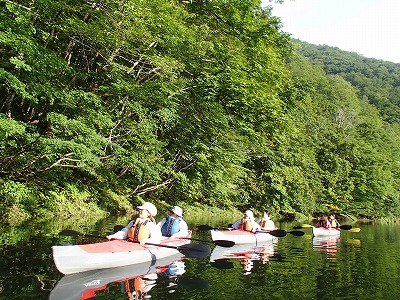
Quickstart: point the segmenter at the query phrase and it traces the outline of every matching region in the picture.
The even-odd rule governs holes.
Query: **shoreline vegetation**
[[[0,3],[0,221],[12,226],[28,220],[87,218],[97,219],[130,214],[133,207],[145,200],[154,202],[161,211],[178,201],[190,216],[209,215],[235,214],[251,207],[258,213],[267,207],[277,219],[300,220],[321,212],[345,212],[354,220],[394,220],[400,216],[400,64],[367,58],[335,48],[304,43],[292,39],[289,33],[283,32],[280,19],[274,15],[272,7],[264,7],[256,0],[170,1],[157,0],[147,1],[118,0],[97,1],[37,0],[33,1],[11,0]]]
[[[131,219],[137,212],[134,206],[129,205],[127,210],[112,213],[102,210],[93,203],[89,203],[77,202],[68,202],[69,206],[65,206],[60,202],[60,208],[56,211],[42,211],[38,214],[31,216],[25,212],[21,212],[16,209],[10,211],[7,218],[3,219],[3,227],[18,226],[26,222],[56,222],[61,229],[70,226],[74,228],[86,227],[89,224],[94,224],[100,220],[111,219],[115,219],[115,224],[123,224]],[[223,219],[230,220],[236,220],[242,217],[243,212],[237,209],[226,209],[202,205],[188,206],[184,203],[178,203],[184,210],[184,217],[188,219],[194,220],[199,224],[204,224],[215,225],[215,221]],[[298,213],[273,213],[272,214],[274,222],[286,222],[311,223],[317,220],[318,216],[321,212],[317,212],[311,215],[306,215]],[[356,223],[364,224],[369,223],[383,223],[400,222],[400,218],[358,218],[343,212],[335,212],[341,222]],[[159,209],[159,216],[164,215],[168,210],[169,205],[165,203],[160,203],[154,202]],[[255,210],[255,216],[261,216],[262,212]],[[63,210],[61,207],[69,209]]]

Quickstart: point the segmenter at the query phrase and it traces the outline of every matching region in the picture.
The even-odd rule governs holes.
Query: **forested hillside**
[[[382,119],[390,123],[400,122],[400,64],[374,59],[362,57],[356,53],[343,51],[335,47],[331,47],[324,45],[317,46],[305,42],[295,41],[301,44],[299,51],[300,54],[311,59],[315,63],[321,66],[327,74],[336,74],[341,76],[353,85],[358,88],[358,97],[374,105],[379,109]]]
[[[154,201],[160,206],[179,202],[185,205],[203,205],[242,209],[251,206],[259,210],[267,208],[276,213],[311,213],[330,209],[358,216],[389,217],[400,215],[399,182],[400,142],[399,137],[399,65],[370,60],[335,50],[337,55],[329,54],[323,59],[304,45],[299,56],[289,34],[282,32],[280,22],[268,8],[262,9],[258,0],[224,0],[160,1],[114,0],[92,1],[47,0],[25,1],[0,0],[0,202],[1,218],[10,223],[32,217],[65,216],[126,211],[143,199]]]

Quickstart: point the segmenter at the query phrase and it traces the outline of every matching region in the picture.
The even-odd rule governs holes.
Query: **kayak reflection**
[[[242,244],[236,245],[228,249],[222,247],[216,246],[213,250],[210,257],[210,264],[215,267],[219,269],[225,269],[233,268],[234,266],[230,259],[239,259],[244,271],[244,275],[250,275],[254,266],[254,261],[258,261],[262,264],[268,264],[270,260],[270,257],[274,256],[275,250],[277,244],[277,240],[274,241],[266,242],[265,244],[258,246],[251,245],[247,244]]]
[[[147,299],[152,297],[148,294],[151,289],[156,285],[156,281],[159,276],[167,276],[169,279],[168,287],[171,294],[175,290],[172,288],[178,284],[177,277],[185,273],[185,265],[183,261],[175,261],[170,264],[162,267],[157,267],[157,272],[153,273],[146,274],[125,280],[121,283],[122,287],[122,291],[127,294],[129,300],[136,299]]]
[[[154,262],[150,262],[128,266],[114,268],[95,270],[67,275],[62,277],[50,294],[49,299],[52,300],[79,300],[90,299],[96,297],[96,292],[105,290],[110,283],[121,283],[121,292],[126,293],[128,299],[146,299],[151,297],[149,294],[150,290],[158,284],[159,276],[167,278],[167,287],[170,293],[174,292],[173,287],[178,284],[178,277],[185,273],[185,267],[184,258],[180,255],[176,255],[168,258],[161,259]]]
[[[313,249],[321,252],[327,254],[327,259],[334,260],[336,259],[336,254],[339,246],[340,236],[314,236],[313,239]]]

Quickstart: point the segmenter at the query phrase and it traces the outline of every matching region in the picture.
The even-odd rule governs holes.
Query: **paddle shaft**
[[[303,224],[301,225],[292,227],[295,229],[306,228],[310,228],[314,227],[314,226],[307,224]],[[344,230],[348,230],[352,229],[352,225],[342,225],[338,227],[339,229]]]
[[[235,245],[235,242],[227,240],[217,240],[213,241],[211,240],[204,240],[193,238],[188,238],[180,237],[180,239],[184,239],[198,241],[205,243],[212,243],[219,246],[224,247],[231,247]]]

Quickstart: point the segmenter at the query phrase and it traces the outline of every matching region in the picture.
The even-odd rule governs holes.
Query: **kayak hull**
[[[58,270],[64,274],[71,274],[93,270],[118,267],[137,264],[156,260],[171,256],[180,253],[175,247],[190,243],[190,240],[184,239],[165,239],[160,242],[162,246],[146,245],[142,246],[137,243],[134,243],[123,240],[113,240],[100,243],[77,245],[64,245],[52,247],[53,259]],[[191,238],[191,232],[188,233],[187,238]]]
[[[318,227],[313,227],[312,229],[314,237],[315,236],[340,236],[340,229],[332,228],[325,228],[321,227],[317,228]]]
[[[222,240],[226,240],[235,242],[235,244],[252,244],[256,245],[263,242],[267,242],[275,240],[277,238],[267,233],[254,233],[238,229],[236,230],[211,230],[211,237],[213,241]]]

